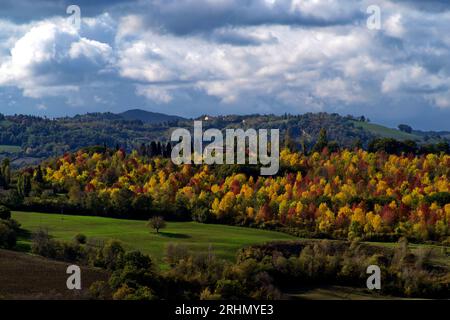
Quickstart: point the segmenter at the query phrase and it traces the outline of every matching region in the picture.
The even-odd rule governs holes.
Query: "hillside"
[[[258,168],[248,165],[175,166],[168,158],[150,158],[137,152],[126,154],[121,150],[101,153],[81,151],[69,153],[58,159],[50,159],[34,169],[26,169],[11,177],[10,189],[0,193],[0,203],[14,210],[61,213],[77,215],[81,214],[145,220],[158,214],[169,220],[206,222],[258,227],[288,232],[303,237],[321,237],[352,240],[356,236],[364,240],[395,241],[403,235],[417,242],[433,241],[439,243],[448,243],[447,232],[447,220],[450,213],[450,155],[444,154],[387,156],[382,152],[373,153],[359,149],[317,153],[306,155],[284,149],[280,154],[280,169],[276,176],[260,176]],[[135,235],[142,232],[144,236],[148,233],[143,224],[130,226]],[[212,229],[207,235],[211,240],[221,232]],[[106,228],[98,234],[112,234],[116,231]],[[175,233],[190,234],[189,230]],[[57,220],[65,227],[66,221]],[[137,239],[127,238],[132,244]],[[100,221],[90,221],[90,225]]]
[[[41,159],[60,155],[67,152],[94,145],[113,147],[119,146],[128,151],[139,148],[142,143],[148,144],[152,141],[167,142],[174,128],[182,127],[192,130],[193,120],[174,116],[134,109],[119,114],[109,113],[93,113],[53,119],[23,115],[4,116],[0,114],[0,157],[10,157],[16,167],[38,163]],[[300,115],[244,115],[204,116],[197,119],[202,120],[204,128],[218,128],[223,130],[230,128],[280,129],[280,136],[283,142],[288,140],[297,146],[303,145],[308,149],[315,143],[322,128],[327,130],[328,139],[344,147],[352,147],[357,143],[366,147],[370,141],[377,137],[387,137],[402,140],[414,140],[419,143],[433,143],[450,137],[447,132],[428,132],[414,131],[410,134],[398,130],[367,122],[364,118],[344,117],[337,114],[321,113],[308,113]]]
[[[67,276],[66,271],[69,263],[51,260],[38,256],[17,252],[2,250],[0,248],[0,299],[65,299],[79,299],[85,296],[89,287],[93,282],[108,279],[108,274],[103,270],[86,267],[82,267],[82,292],[71,291],[67,289],[66,284]]]
[[[416,134],[403,132],[399,130],[386,127],[381,125],[365,122],[357,121],[353,121],[354,125],[363,129],[373,134],[373,135],[385,138],[391,138],[399,140],[422,140],[421,136]]]
[[[43,227],[47,229],[52,236],[59,240],[71,241],[80,231],[89,238],[94,238],[98,240],[105,240],[112,239],[119,240],[127,250],[138,250],[149,255],[161,264],[168,244],[181,244],[191,251],[207,253],[210,247],[218,257],[232,261],[240,248],[250,245],[264,243],[270,241],[292,240],[296,238],[279,232],[213,224],[203,224],[195,222],[169,222],[167,228],[157,234],[149,229],[144,220],[125,220],[102,217],[80,216],[67,215],[62,220],[60,215],[52,214],[25,212],[13,212],[12,217],[21,223],[23,229],[33,232]],[[20,244],[27,246],[30,240],[25,238]]]
[[[183,120],[183,118],[178,116],[168,115],[160,113],[151,112],[138,109],[132,109],[134,110],[129,110],[119,114],[118,115],[122,118],[126,120],[139,120],[146,123],[160,123],[170,121]]]

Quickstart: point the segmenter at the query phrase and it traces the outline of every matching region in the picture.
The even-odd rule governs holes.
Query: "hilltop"
[[[148,144],[152,141],[167,142],[173,129],[180,127],[192,129],[193,119],[135,109],[116,114],[112,113],[91,113],[69,117],[50,119],[41,117],[25,115],[15,115],[5,116],[0,114],[0,157],[11,157],[17,167],[37,162],[41,159],[53,156],[58,156],[68,151],[73,151],[84,147],[96,145],[114,147],[118,146],[129,151],[140,147],[142,143]],[[288,141],[296,145],[312,146],[317,140],[320,130],[326,128],[328,139],[343,147],[351,147],[355,145],[367,146],[369,142],[376,138],[382,137],[403,140],[412,140],[420,144],[437,142],[450,139],[450,132],[424,132],[412,129],[406,132],[372,123],[363,117],[342,116],[334,113],[308,113],[299,115],[245,115],[203,116],[196,119],[203,120],[203,128],[214,128],[225,129],[229,128],[280,129],[280,136],[283,141]]]
[[[170,121],[183,120],[184,118],[177,116],[164,114],[162,113],[151,112],[139,109],[132,109],[118,114],[122,119],[129,120],[139,120],[146,123],[160,123]]]

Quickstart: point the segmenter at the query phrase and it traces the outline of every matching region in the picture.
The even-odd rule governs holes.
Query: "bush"
[[[10,209],[2,205],[0,205],[0,219],[5,220],[6,220],[11,218],[11,213]]]
[[[89,251],[87,250],[78,243],[74,243],[62,242],[52,239],[46,230],[40,228],[33,236],[32,244],[31,249],[32,253],[40,255],[48,258],[70,262],[85,262],[88,258]]]
[[[16,232],[12,226],[10,224],[0,220],[0,248],[4,248],[9,249],[13,248],[16,244],[16,238],[17,240]]]
[[[233,280],[224,279],[220,280],[216,283],[216,287],[215,294],[220,295],[223,299],[228,300],[233,300],[240,299],[243,295],[243,293],[244,289],[242,285],[239,280]]]
[[[60,251],[57,252],[57,256],[56,258],[64,261],[73,262],[79,262],[84,261],[85,256],[83,248],[78,244],[66,243],[60,243],[59,247]]]
[[[169,265],[173,266],[177,264],[180,260],[185,259],[189,256],[189,253],[187,248],[185,245],[176,243],[177,244],[169,243],[166,248],[166,255],[165,260]]]
[[[89,292],[90,296],[92,299],[103,300],[107,300],[111,298],[111,290],[108,284],[104,281],[95,281],[89,288]]]
[[[33,234],[31,249],[32,253],[46,257],[51,258],[56,258],[58,255],[58,251],[60,251],[60,244],[52,239],[51,238],[47,230],[43,229],[39,229],[38,231]]]
[[[79,244],[86,244],[87,238],[85,235],[80,233],[81,234],[77,234],[74,239],[75,239],[75,242]]]
[[[158,276],[154,269],[152,260],[147,256],[137,251],[133,251],[124,255],[123,260],[123,265],[113,273],[109,281],[110,287],[119,291],[120,291],[120,288],[129,288],[133,289],[133,298],[131,298],[130,293],[127,293],[127,298],[123,297],[120,299],[152,299],[153,293],[149,290],[139,291],[139,287],[151,287],[158,284]],[[118,291],[114,294],[117,298]]]
[[[123,260],[125,252],[120,242],[113,240],[109,240],[98,252],[94,264],[95,266],[104,268],[110,270],[115,270],[123,266]]]

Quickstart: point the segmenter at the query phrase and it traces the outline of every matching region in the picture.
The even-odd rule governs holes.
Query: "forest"
[[[118,146],[129,152],[140,147],[142,143],[156,142],[167,143],[174,128],[185,128],[192,131],[193,120],[184,118],[152,113],[140,110],[131,110],[121,114],[105,113],[94,113],[53,119],[24,115],[0,115],[0,158],[9,157],[16,168],[32,160],[33,165],[48,157],[60,156],[66,152],[74,152],[84,147],[99,145],[114,148]],[[204,120],[204,129],[215,128],[222,130],[239,128],[267,129],[280,129],[280,136],[296,149],[311,149],[318,140],[321,128],[327,128],[328,139],[336,145],[349,148],[356,146],[367,148],[370,142],[376,138],[395,138],[399,140],[411,140],[410,142],[419,146],[450,141],[450,134],[446,132],[425,132],[414,130],[408,126],[404,129],[404,125],[398,126],[401,130],[389,129],[385,127],[373,125],[364,117],[343,116],[333,113],[308,113],[299,115],[255,115],[200,116],[196,120]],[[25,159],[23,164],[15,159]]]
[[[98,148],[83,150],[46,161],[37,167],[24,169],[14,174],[12,179],[6,162],[2,167],[4,186],[11,185],[0,193],[0,202],[11,208],[30,211],[82,214],[144,219],[158,214],[169,220],[194,221],[209,223],[218,223],[281,230],[298,236],[339,239],[359,239],[382,241],[395,241],[404,236],[414,242],[449,243],[450,204],[450,156],[444,153],[415,155],[411,154],[389,154],[382,151],[370,152],[361,149],[330,151],[326,147],[320,152],[316,151],[306,154],[285,149],[281,151],[280,160],[281,167],[277,176],[259,176],[259,166],[225,165],[174,165],[167,157],[142,155],[138,150],[128,154],[122,149],[114,150]]]
[[[385,138],[371,141],[366,151],[359,146],[344,148],[329,140],[327,132],[321,129],[315,144],[307,148],[292,143],[285,136],[284,147],[280,153],[280,169],[275,176],[260,176],[260,165],[175,165],[170,158],[172,144],[153,141],[130,152],[121,147],[111,148],[104,145],[85,148],[43,161],[39,165],[13,170],[8,159],[2,161],[0,168],[0,248],[23,250],[54,260],[80,264],[88,268],[99,268],[105,272],[78,299],[116,299],[149,300],[175,298],[180,299],[291,299],[304,294],[305,286],[319,287],[325,285],[350,287],[367,297],[361,286],[366,276],[365,267],[374,263],[382,268],[384,287],[378,294],[405,297],[446,298],[449,292],[448,249],[450,242],[450,157],[448,144],[442,142],[425,147],[408,142]],[[168,243],[151,256],[136,250],[128,250],[114,237],[102,240],[79,233],[70,241],[57,239],[45,228],[24,229],[21,223],[30,224],[29,217],[37,215],[33,211],[58,214],[61,218],[47,222],[47,227],[65,226],[64,235],[70,235],[70,222],[64,220],[63,215],[84,215],[149,221],[149,225],[156,230],[152,237],[180,236],[172,233],[160,234],[166,223],[195,221],[199,225],[227,225],[277,231],[299,240],[247,245],[238,252],[233,260],[218,258],[213,249],[192,251],[178,243]],[[128,220],[119,220],[117,226],[109,225],[109,232]],[[149,242],[149,235],[143,232],[138,238]],[[408,243],[420,246],[412,251]],[[155,258],[163,255],[162,261]]]

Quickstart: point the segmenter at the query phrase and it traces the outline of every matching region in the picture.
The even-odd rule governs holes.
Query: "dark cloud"
[[[66,10],[69,5],[75,4],[80,6],[83,16],[87,17],[90,16],[92,17],[109,11],[131,10],[138,0],[79,0],[75,1],[71,0],[62,0],[58,1],[52,0],[1,0],[0,19],[6,19],[11,21],[23,23],[26,22],[39,20],[50,17],[57,16],[66,16]]]
[[[251,26],[277,24],[289,25],[318,26],[343,25],[363,18],[364,14],[359,5],[360,1],[354,1],[348,5],[343,6],[341,2],[335,1],[330,1],[325,5],[318,5],[314,9],[314,2],[309,2],[309,6],[303,7],[299,1],[283,0],[274,1],[256,0],[231,0],[227,1],[191,0],[182,1],[178,0],[150,0],[147,4],[145,13],[147,17],[147,23],[152,26],[161,28],[161,30],[181,35],[185,35],[191,33],[202,32],[226,26]]]
[[[409,123],[416,128],[449,130],[450,103],[450,17],[447,13],[450,1],[324,0],[176,0],[98,1],[4,0],[0,13],[0,113],[32,113],[56,116],[96,111],[118,111],[138,107],[191,117],[202,114],[295,113],[321,111],[366,115],[374,121],[394,126],[400,123]],[[65,26],[66,7],[73,3],[80,5],[83,19],[81,31],[74,32]],[[374,2],[381,6],[382,24],[381,30],[369,30],[366,26],[366,7]]]
[[[450,2],[447,0],[399,0],[398,2],[409,6],[421,11],[425,11],[438,12],[449,11],[450,9]]]

